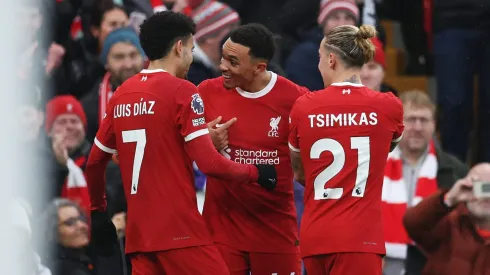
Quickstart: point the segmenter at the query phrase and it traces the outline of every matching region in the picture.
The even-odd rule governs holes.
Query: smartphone
[[[490,198],[490,182],[476,181],[477,182],[473,182],[473,191],[476,198]]]

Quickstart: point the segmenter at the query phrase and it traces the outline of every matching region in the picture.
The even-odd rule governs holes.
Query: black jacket
[[[438,162],[437,181],[438,187],[441,189],[449,189],[457,180],[466,176],[468,172],[468,167],[463,163],[455,157],[449,154],[442,151],[440,147],[436,146],[436,153]],[[406,268],[405,266],[406,271],[405,275],[420,275],[425,264],[427,260],[423,253],[415,246],[409,245],[407,251]]]
[[[56,250],[54,257],[51,261],[46,262],[47,267],[51,270],[53,275],[94,275],[92,261],[89,257],[84,250],[70,249],[59,246]]]
[[[490,30],[490,0],[434,0],[433,19],[433,29],[435,33],[447,29],[481,29]]]
[[[122,258],[120,253],[108,258],[103,257],[99,255],[90,246],[86,249],[72,249],[63,247],[57,244],[54,248],[53,258],[45,255],[44,262],[48,268],[52,271],[52,275],[123,275],[128,273],[123,266]],[[119,247],[116,251],[120,251]]]

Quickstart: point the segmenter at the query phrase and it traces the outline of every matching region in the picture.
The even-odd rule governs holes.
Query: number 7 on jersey
[[[343,188],[325,188],[328,182],[340,172],[344,168],[346,157],[344,148],[337,140],[328,138],[317,140],[312,146],[310,152],[310,159],[319,159],[321,154],[326,151],[332,152],[333,160],[331,164],[318,174],[314,181],[314,200],[335,199],[340,199],[343,193]],[[355,185],[351,195],[355,197],[363,197],[366,187],[367,179],[369,174],[370,152],[370,141],[369,137],[350,137],[351,149],[356,149],[358,154],[358,159]]]
[[[131,190],[130,194],[133,195],[137,193],[140,171],[144,155],[146,143],[146,133],[145,129],[138,129],[136,130],[122,131],[122,139],[123,143],[127,143],[136,142],[136,146],[133,164],[132,179]]]

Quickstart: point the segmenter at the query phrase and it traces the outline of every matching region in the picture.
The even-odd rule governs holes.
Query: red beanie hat
[[[371,37],[371,41],[375,47],[376,48],[375,53],[373,60],[374,61],[379,64],[385,69],[386,69],[386,61],[384,49],[383,44],[377,37],[373,37],[372,39]]]
[[[53,123],[59,115],[70,113],[77,115],[81,120],[85,128],[87,127],[87,120],[85,112],[81,104],[74,96],[70,95],[60,95],[62,96],[57,96],[52,99],[47,103],[46,108],[46,116],[45,129],[48,134],[51,130]]]
[[[332,14],[335,11],[341,10],[347,12],[353,16],[358,22],[359,18],[359,9],[354,1],[355,0],[322,0],[320,4],[320,9],[317,21],[320,26],[323,26],[328,16]]]

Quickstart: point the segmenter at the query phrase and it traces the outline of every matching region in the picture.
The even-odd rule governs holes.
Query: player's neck
[[[348,70],[341,73],[340,73],[332,78],[332,83],[338,83],[347,82],[357,84],[361,84],[360,72],[357,70]]]
[[[272,76],[272,74],[268,71],[263,71],[263,72],[256,76],[254,78],[252,82],[245,86],[240,88],[250,93],[253,93],[258,92],[262,90],[270,83]]]
[[[164,59],[160,59],[158,60],[150,61],[149,65],[147,69],[149,70],[153,70],[162,69],[174,76],[178,75],[177,74],[177,67],[174,65],[177,63],[170,61],[172,60]]]

